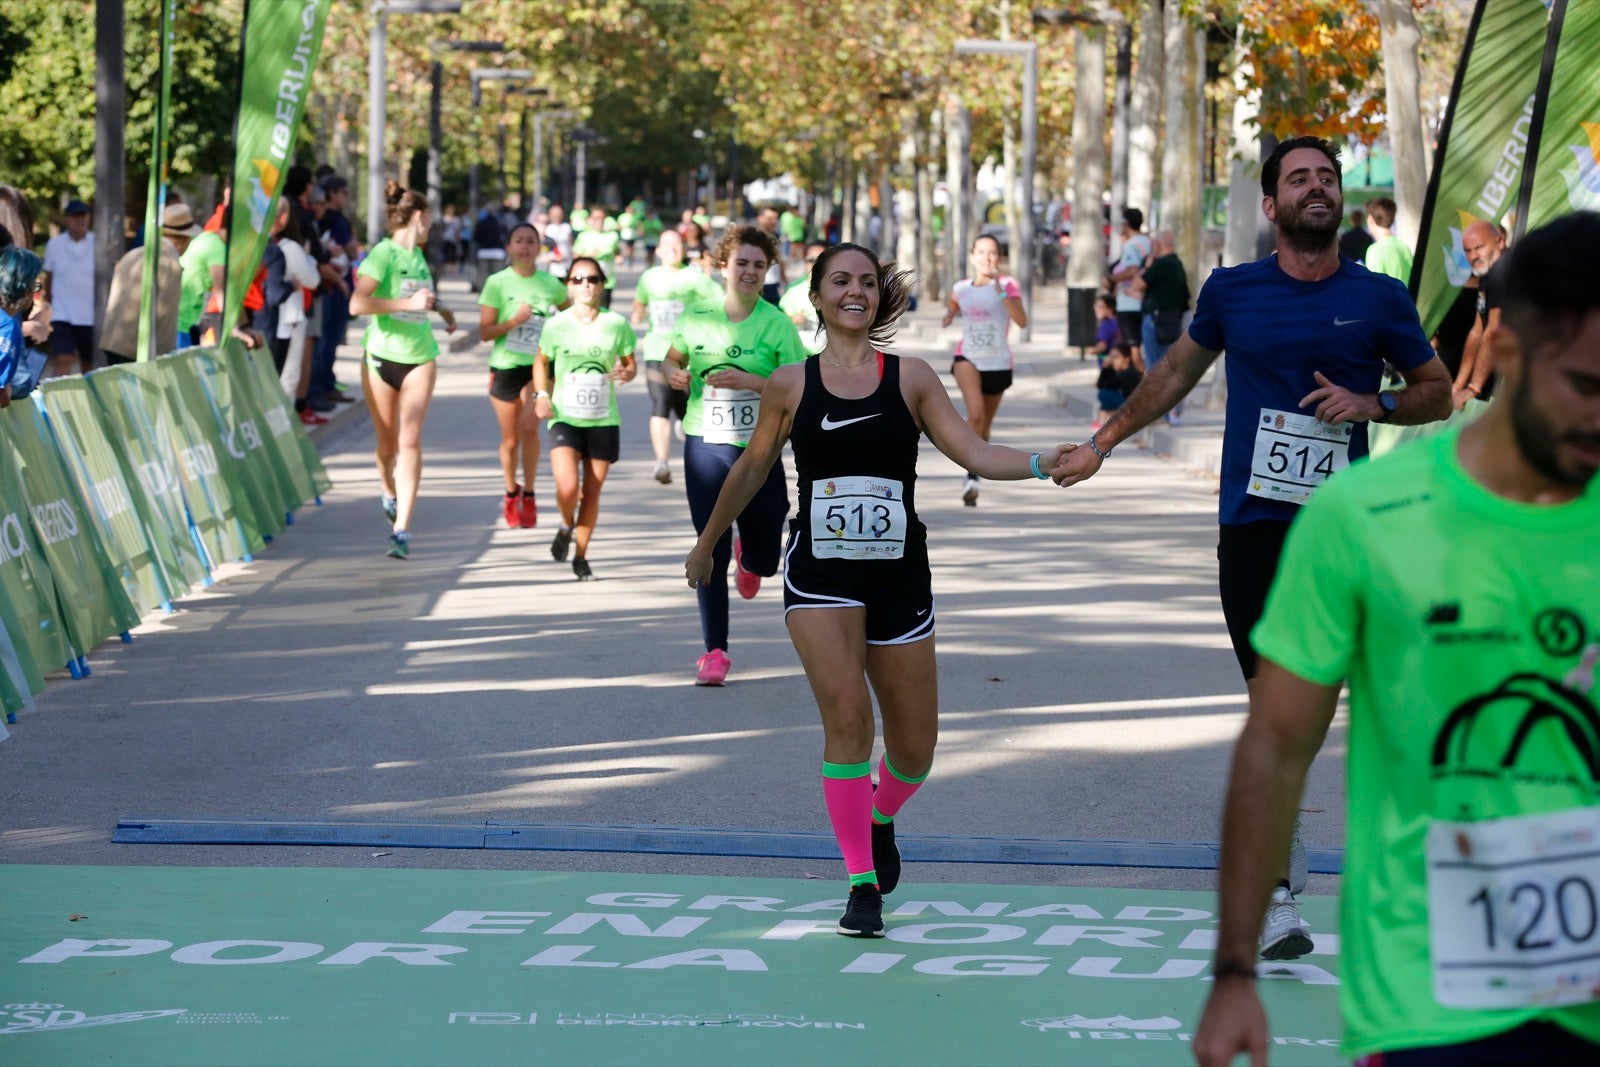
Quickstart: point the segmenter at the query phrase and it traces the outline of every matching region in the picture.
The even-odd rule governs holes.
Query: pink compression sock
[[[852,885],[877,883],[873,863],[871,832],[871,816],[873,796],[870,774],[870,762],[855,764],[836,764],[823,761],[823,789],[826,806]]]
[[[885,754],[880,761],[878,786],[874,797],[873,820],[879,824],[892,822],[894,817],[927,778],[927,773],[915,778],[907,778],[894,769]]]

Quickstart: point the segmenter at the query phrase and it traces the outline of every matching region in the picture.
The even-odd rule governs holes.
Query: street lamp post
[[[442,216],[442,182],[441,165],[442,143],[442,91],[443,67],[439,54],[446,50],[478,53],[505,52],[504,43],[485,41],[446,41],[436,40],[430,42],[431,65],[430,70],[429,147],[427,165],[427,196],[431,216],[436,220]],[[427,251],[430,261],[437,263],[442,249],[443,237],[441,227],[435,226],[429,231]]]
[[[1034,262],[1033,243],[1035,225],[1033,215],[1033,191],[1036,161],[1037,121],[1037,45],[1032,42],[977,40],[956,41],[955,50],[957,55],[992,54],[1023,57],[1024,71],[1022,94],[1022,165],[1020,198],[1021,230],[1027,248],[1012,250],[1012,262],[1017,271],[1025,306],[1031,313],[1032,307]],[[1023,327],[1018,336],[1023,341],[1031,340],[1031,328]]]
[[[386,212],[384,162],[384,150],[386,119],[386,49],[387,17],[391,14],[456,14],[462,10],[462,0],[374,0],[369,9],[374,17],[369,39],[369,73],[368,192],[367,198],[368,244],[376,244],[384,236]]]
[[[535,111],[532,118],[533,132],[533,197],[536,199],[543,195],[545,182],[543,124],[546,119],[554,121],[575,118],[578,112],[570,109],[559,108]]]
[[[471,74],[471,101],[475,117],[481,105],[481,86],[483,81],[528,80],[534,78],[534,72],[526,68],[474,68]],[[477,219],[479,202],[479,153],[475,150],[469,172],[469,218],[473,223]]]

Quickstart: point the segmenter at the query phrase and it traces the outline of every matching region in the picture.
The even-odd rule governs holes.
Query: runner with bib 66
[[[882,896],[898,883],[900,863],[892,821],[930,773],[938,727],[937,667],[934,649],[935,612],[924,527],[914,506],[919,439],[925,433],[944,455],[989,479],[1041,479],[1073,446],[1033,454],[985,442],[956,411],[937,375],[925,362],[881,352],[909,298],[908,272],[895,272],[864,247],[843,243],[826,249],[813,266],[809,295],[824,325],[828,344],[801,366],[781,366],[769,378],[754,432],[726,479],[684,569],[689,584],[699,590],[716,572],[715,546],[751,500],[766,487],[786,441],[793,445],[801,500],[785,550],[785,620],[821,714],[824,733],[822,775],[825,804],[849,873],[850,896],[837,930],[848,937],[883,937]],[[871,781],[874,694],[883,718],[884,746],[876,788]]]

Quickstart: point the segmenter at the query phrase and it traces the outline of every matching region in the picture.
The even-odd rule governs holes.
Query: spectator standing
[[[471,233],[473,249],[474,270],[470,286],[472,293],[480,292],[487,277],[501,269],[505,261],[505,233],[496,211],[487,207],[481,210]]]
[[[172,351],[177,341],[182,282],[181,254],[200,231],[188,206],[181,203],[168,204],[163,212],[158,263],[157,294],[157,333],[152,339],[152,357]],[[100,345],[108,365],[133,362],[138,355],[139,322],[145,253],[141,248],[129,250],[118,263],[113,273],[105,321],[101,332]]]
[[[335,174],[323,179],[321,186],[326,198],[326,207],[318,223],[316,238],[328,257],[328,263],[337,275],[337,280],[321,284],[321,331],[314,353],[312,373],[308,393],[340,401],[353,398],[344,393],[334,371],[339,347],[344,344],[350,319],[349,300],[354,282],[352,265],[360,253],[360,245],[346,214],[349,196],[349,180]]]
[[[1338,242],[1339,253],[1342,257],[1359,263],[1364,261],[1367,250],[1374,242],[1374,238],[1365,226],[1366,218],[1362,209],[1354,209],[1349,213],[1350,228],[1340,235]]]
[[[1094,308],[1096,323],[1096,341],[1090,352],[1096,355],[1102,366],[1119,344],[1124,343],[1115,310],[1114,297],[1102,294],[1096,297]],[[1131,361],[1131,341],[1129,347],[1129,357]]]
[[[43,261],[46,274],[43,296],[52,307],[51,356],[45,371],[45,377],[86,373],[93,368],[95,309],[94,277],[95,263],[95,236],[90,230],[90,207],[76,198],[65,205],[63,230],[47,242]]]
[[[1368,228],[1374,238],[1366,251],[1364,263],[1369,270],[1395,278],[1403,284],[1409,284],[1413,260],[1412,250],[1391,231],[1397,209],[1394,200],[1380,196],[1367,204]]]
[[[19,363],[26,358],[26,344],[22,325],[29,317],[42,264],[37,255],[24,248],[10,245],[0,250],[0,408],[8,407],[12,399],[12,383]]]
[[[1147,355],[1141,351],[1142,339],[1142,298],[1137,281],[1144,266],[1151,257],[1153,245],[1150,238],[1141,232],[1144,220],[1143,212],[1134,206],[1124,209],[1121,226],[1122,250],[1117,263],[1110,274],[1115,286],[1115,307],[1121,336],[1130,344],[1134,367],[1143,370],[1149,365]]]
[[[1164,358],[1170,346],[1182,336],[1184,313],[1190,307],[1190,293],[1185,269],[1175,250],[1175,236],[1171,230],[1162,229],[1152,237],[1151,261],[1142,276],[1144,296],[1142,300],[1141,331],[1146,370],[1151,370]],[[1166,421],[1171,425],[1180,425],[1184,402],[1180,399],[1167,414]]]
[[[227,253],[226,239],[221,232],[207,229],[196,235],[180,257],[181,277],[181,294],[178,326],[180,337],[187,335],[192,344],[201,343],[201,321],[204,317],[208,299],[213,292],[220,293],[225,283],[225,268]]]

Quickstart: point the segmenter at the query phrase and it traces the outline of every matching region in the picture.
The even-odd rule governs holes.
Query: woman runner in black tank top
[[[850,877],[850,898],[837,930],[849,936],[883,937],[882,896],[898,882],[900,862],[893,835],[893,818],[930,772],[937,733],[937,674],[925,531],[914,509],[917,445],[922,433],[958,465],[991,479],[1045,478],[1072,446],[1031,454],[983,441],[955,410],[935,372],[923,361],[886,355],[876,348],[889,336],[908,299],[908,272],[895,272],[860,245],[840,244],[822,253],[811,274],[810,295],[827,333],[827,347],[804,364],[778,367],[767,383],[753,436],[728,475],[709,521],[684,564],[692,589],[710,579],[714,546],[766,479],[786,440],[794,445],[802,508],[792,524],[785,571],[786,622],[821,713],[824,730],[822,774],[825,804]],[[884,750],[876,786],[871,780],[874,693],[883,718]]]

